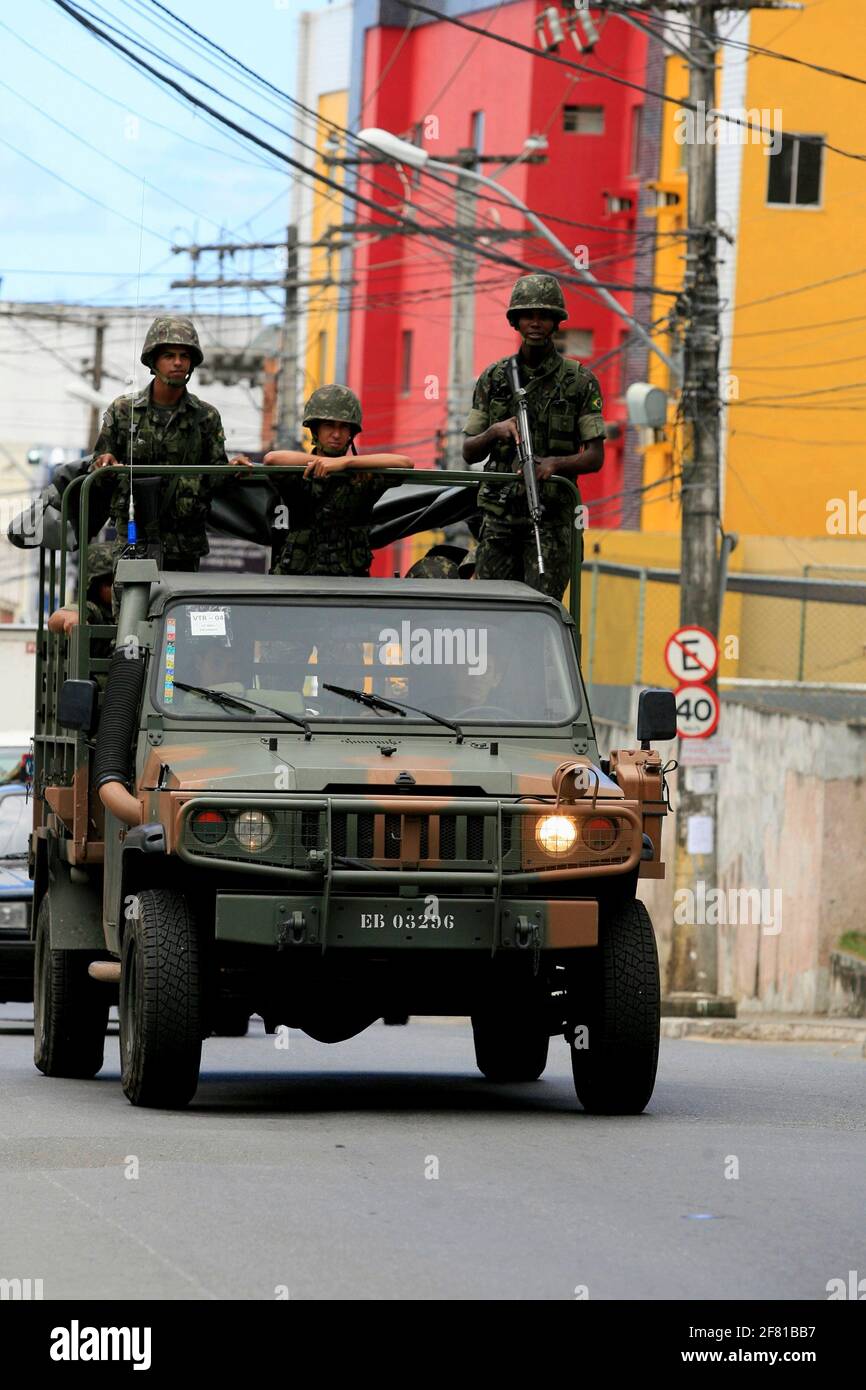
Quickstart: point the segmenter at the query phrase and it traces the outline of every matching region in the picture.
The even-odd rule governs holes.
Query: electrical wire
[[[138,173],[114,158],[85,139],[63,122],[55,118],[10,85],[0,79],[0,86],[9,92],[19,100],[92,152],[129,176],[138,179]],[[202,217],[214,226],[221,227],[222,224],[204,214],[156,186],[150,186],[154,192],[196,217]]]
[[[479,34],[503,45],[525,53],[538,60],[550,62],[595,77],[610,81],[699,115],[704,114],[695,102],[679,98],[611,73],[606,74],[593,67],[570,60],[548,51],[544,51],[503,35],[498,35],[468,23],[463,19],[437,11],[417,0],[400,0],[406,7],[455,26],[471,34]],[[748,119],[743,119],[718,110],[715,114],[718,119],[751,131],[765,133],[764,128]],[[827,149],[841,156],[859,162],[866,162],[866,153],[851,151],[827,142],[822,137],[814,137]]]
[[[151,116],[143,117],[126,104],[112,97],[71,69],[66,67],[21,36],[1,19],[0,27],[25,47],[56,69],[62,72],[108,103],[141,121],[196,147],[224,158],[228,157],[251,168],[270,170],[283,174],[282,169],[271,161],[262,159],[252,160],[244,159],[223,149],[216,149],[155,120]],[[240,139],[228,135],[217,126],[211,127],[228,142],[237,145],[241,144]]]
[[[866,78],[840,69],[833,68],[743,40],[725,37],[715,34],[683,16],[674,12],[664,17],[666,26],[672,29],[687,29],[715,40],[720,46],[737,48],[754,56],[768,57],[772,59],[807,68],[817,73],[855,84],[866,86]],[[612,13],[617,13],[621,9],[628,9],[627,5],[619,6],[608,4]],[[648,17],[650,22],[658,17],[650,13]]]

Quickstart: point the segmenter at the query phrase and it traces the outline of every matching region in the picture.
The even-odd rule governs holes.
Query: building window
[[[583,106],[565,105],[563,109],[563,131],[573,133],[595,135],[604,133],[604,108],[600,106]]]
[[[410,394],[411,386],[411,365],[413,330],[403,330],[401,337],[401,395],[405,397]]]
[[[818,136],[798,136],[783,134],[781,141],[781,146],[777,153],[771,153],[768,160],[769,169],[768,176],[767,203],[772,205],[791,206],[818,206],[820,202],[823,147],[823,138]]]
[[[575,358],[581,362],[585,362],[591,358],[593,353],[593,331],[588,329],[566,329],[556,334],[555,343],[559,351],[566,357]]]
[[[632,108],[631,147],[631,151],[629,172],[631,176],[638,176],[640,167],[640,146],[642,127],[643,105],[637,105]]]

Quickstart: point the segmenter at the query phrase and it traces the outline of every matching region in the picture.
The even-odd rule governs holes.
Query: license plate
[[[405,949],[414,952],[422,948],[445,949],[486,949],[492,947],[494,924],[494,904],[488,900],[444,898],[430,896],[401,899],[397,897],[334,898],[330,899],[326,929],[326,945],[334,946],[372,947],[376,949]]]
[[[360,912],[359,917],[359,929],[374,932],[426,931],[445,932],[454,931],[456,923],[455,914],[451,912],[439,912],[426,907],[418,910]]]

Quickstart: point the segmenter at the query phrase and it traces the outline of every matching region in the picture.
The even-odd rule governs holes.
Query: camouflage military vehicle
[[[269,1032],[293,1026],[326,1044],[349,1038],[379,1019],[418,1014],[471,1015],[478,1068],[492,1082],[530,1082],[544,1072],[550,1037],[563,1036],[570,1047],[577,1097],[589,1111],[633,1114],[648,1104],[657,1070],[660,990],[653,928],[635,893],[640,877],[661,877],[660,840],[666,801],[663,769],[650,740],[673,737],[671,693],[642,692],[636,746],[601,758],[580,672],[574,620],[562,605],[521,584],[166,573],[148,558],[121,561],[115,578],[122,595],[117,631],[81,623],[67,636],[41,633],[32,871],[35,883],[35,1059],[47,1075],[90,1077],[102,1066],[108,1006],[118,997],[123,1091],[133,1104],[174,1108],[190,1101],[198,1084],[202,1042],[220,1019],[260,1013]],[[92,659],[91,645],[110,636],[112,657]],[[46,592],[56,587],[54,558],[42,561]]]

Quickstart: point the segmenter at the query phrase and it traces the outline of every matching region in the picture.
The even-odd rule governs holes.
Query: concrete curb
[[[858,1044],[866,1058],[866,1020],[823,1019],[819,1018],[764,1019],[747,1017],[735,1019],[706,1019],[674,1017],[664,1017],[661,1021],[661,1037],[674,1039],[693,1038],[708,1038],[774,1042],[820,1042]]]

